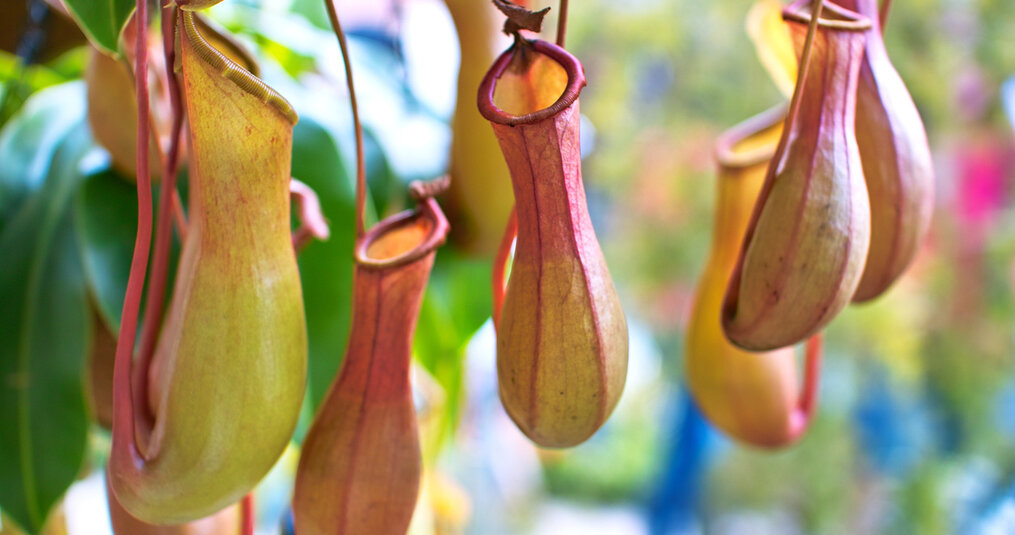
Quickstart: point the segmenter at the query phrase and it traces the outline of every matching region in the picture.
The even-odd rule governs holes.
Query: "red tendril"
[[[345,70],[355,131],[356,153],[356,238],[361,238],[365,231],[366,177],[362,126],[360,121],[356,96],[353,80],[351,62],[345,35],[342,29],[333,0],[325,0],[329,19],[340,46]]]
[[[812,419],[817,397],[823,353],[823,334],[819,332],[808,339],[805,346],[804,380],[799,399],[790,424],[790,435],[794,440],[802,434],[807,428]]]
[[[149,163],[149,96],[147,76],[147,42],[146,38],[147,4],[146,0],[135,0],[135,16],[136,32],[135,39],[135,82],[138,113],[136,154],[138,209],[138,223],[134,250],[122,313],[114,365],[114,406],[113,433],[114,441],[127,441],[136,456],[137,438],[135,434],[134,410],[131,401],[131,363],[139,312],[151,242],[152,226],[152,205]]]
[[[147,407],[147,376],[161,326],[170,252],[174,194],[178,194],[176,186],[183,118],[182,100],[177,79],[173,67],[175,60],[174,28],[177,12],[175,7],[163,7],[162,12],[162,31],[166,73],[172,113],[172,122],[168,155],[163,160],[163,176],[161,186],[151,276],[149,280],[137,362],[134,374],[134,401],[137,407]],[[150,411],[139,409],[141,416],[151,418]]]
[[[241,501],[241,535],[253,535],[254,531],[255,519],[254,510],[255,512],[253,492],[249,492]]]

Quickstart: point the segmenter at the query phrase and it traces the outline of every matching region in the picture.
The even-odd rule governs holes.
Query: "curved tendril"
[[[791,431],[796,436],[803,432],[810,422],[815,400],[817,396],[817,385],[821,369],[822,334],[818,333],[807,340],[807,345],[804,368],[804,384],[798,403],[797,412],[800,416],[799,425]],[[824,0],[813,0],[813,5],[811,9],[811,18],[807,25],[807,36],[804,42],[804,47],[800,55],[800,66],[796,86],[793,91],[793,100],[790,104],[790,111],[785,124],[792,125],[800,112],[800,106],[804,85],[811,58],[811,54]],[[782,136],[779,141],[779,146],[775,150],[775,154],[781,154],[790,138],[790,128],[784,128]],[[752,219],[757,217],[757,206]]]
[[[297,217],[301,225],[293,232],[292,239],[294,250],[298,253],[314,239],[327,240],[330,234],[330,229],[321,209],[319,200],[312,188],[295,178],[291,178],[290,185],[290,195],[298,204]]]
[[[177,7],[163,7],[162,12],[162,31],[166,73],[172,113],[172,121],[169,150],[163,161],[163,178],[160,188],[160,196],[157,215],[156,233],[152,265],[152,272],[148,287],[137,363],[134,374],[134,393],[136,407],[147,407],[147,377],[161,324],[168,270],[174,195],[176,186],[183,118],[182,99],[173,67],[175,60],[174,30],[177,13]],[[140,416],[149,420],[153,419],[150,411],[139,408]]]
[[[789,416],[788,432],[784,441],[779,445],[786,445],[797,441],[806,432],[812,421],[817,399],[823,353],[823,334],[819,332],[808,339],[805,343],[805,355],[803,384],[796,404]]]
[[[495,257],[492,274],[493,309],[492,316],[495,331],[498,327],[501,311],[505,295],[506,287],[505,273],[511,250],[512,245],[517,235],[517,209],[513,206],[510,213],[506,228]]]
[[[152,204],[149,165],[149,114],[147,70],[147,43],[146,38],[147,4],[146,0],[135,0],[135,23],[137,27],[135,45],[135,81],[138,112],[136,152],[138,208],[138,223],[134,249],[122,313],[114,365],[114,402],[113,435],[115,441],[127,441],[134,456],[138,456],[134,409],[132,405],[131,363],[139,312],[151,242],[152,226]]]
[[[345,70],[355,131],[356,151],[356,238],[361,237],[365,231],[365,219],[366,185],[365,163],[362,126],[360,121],[352,71],[351,62],[346,39],[339,20],[333,0],[324,0],[328,13],[329,19],[340,46]]]
[[[417,203],[421,203],[427,199],[441,195],[449,189],[451,181],[450,175],[444,175],[429,181],[413,181],[409,186],[409,194]]]
[[[811,421],[816,402],[820,376],[821,365],[823,354],[823,334],[819,332],[808,339],[805,346],[804,382],[798,402],[797,412],[801,418],[801,423],[795,434],[799,435],[805,430]]]

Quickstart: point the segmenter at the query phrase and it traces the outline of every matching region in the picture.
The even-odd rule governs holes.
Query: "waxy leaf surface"
[[[73,193],[81,178],[78,169],[81,159],[92,143],[86,129],[76,129],[59,142],[41,188],[24,202],[0,235],[0,258],[4,259],[0,275],[0,430],[0,508],[24,528],[34,533],[42,528],[52,507],[77,476],[84,458],[87,420],[82,383],[82,370],[90,343],[90,317],[82,267],[69,206]]]
[[[315,411],[325,396],[341,364],[341,356],[346,348],[351,318],[351,305],[353,266],[350,260],[350,252],[353,248],[355,212],[352,181],[346,172],[343,161],[333,138],[320,124],[304,116],[294,129],[292,175],[309,186],[317,193],[323,212],[330,222],[331,234],[327,241],[312,241],[298,256],[306,311],[309,349],[308,362],[308,396],[311,408]]]
[[[137,217],[136,189],[110,169],[92,174],[86,178],[75,198],[75,217],[89,289],[104,321],[112,329],[118,329],[126,288],[134,235],[136,231]]]
[[[42,90],[31,97],[17,115],[8,122],[0,133],[0,232],[24,199],[42,187],[51,168],[57,148],[73,130],[82,128],[85,115],[85,85],[80,82],[71,82]]]
[[[121,35],[135,8],[135,0],[63,0],[66,6],[78,25],[93,44],[107,54],[116,56],[120,54],[119,41]]]

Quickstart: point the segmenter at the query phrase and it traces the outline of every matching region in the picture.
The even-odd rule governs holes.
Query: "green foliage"
[[[82,47],[66,53],[48,64],[25,66],[19,58],[6,52],[0,51],[0,128],[21,108],[30,95],[44,88],[80,78],[83,71],[85,51]]]
[[[42,528],[49,510],[77,476],[85,455],[87,422],[81,375],[90,342],[91,326],[83,270],[70,211],[71,201],[81,176],[78,170],[81,159],[92,144],[87,129],[76,128],[65,131],[63,138],[28,150],[35,156],[38,149],[45,153],[40,157],[47,162],[42,183],[13,212],[0,235],[0,258],[4,258],[4,268],[0,273],[0,371],[0,432],[0,505],[8,515],[32,533]],[[36,98],[49,98],[61,94],[55,89]]]
[[[116,56],[120,55],[119,44],[120,37],[135,8],[135,0],[64,0],[65,4],[77,23],[92,44],[107,54]]]
[[[292,0],[290,7],[291,12],[302,16],[309,22],[321,29],[326,30],[330,30],[330,24],[326,8],[323,2],[315,0]]]
[[[587,442],[575,448],[557,453],[548,453],[544,462],[544,472],[547,491],[571,499],[594,503],[627,501],[641,494],[654,473],[658,473],[664,460],[661,456],[662,444],[660,413],[655,405],[655,391],[650,394],[625,392],[625,396],[637,396],[637,399],[624,399],[625,408],[613,415],[601,431]]]
[[[75,220],[87,279],[91,294],[106,325],[115,333],[119,327],[137,224],[137,205],[136,188],[111,170],[103,170],[86,178],[75,199]]]
[[[309,347],[308,376],[308,399],[314,410],[321,402],[337,371],[345,352],[351,318],[351,297],[355,210],[352,179],[346,172],[342,157],[331,134],[317,122],[304,115],[294,130],[292,175],[312,188],[318,195],[323,212],[329,221],[331,233],[329,240],[311,242],[298,256],[306,311]]]
[[[812,423],[804,439],[791,449],[779,452],[737,447],[718,463],[710,479],[708,504],[715,516],[728,511],[752,511],[773,512],[785,505],[803,522],[805,533],[819,533],[836,532],[828,529],[840,523],[851,502],[848,492],[856,470],[854,445],[850,435],[839,432],[845,421],[819,416]]]
[[[464,400],[464,360],[466,344],[491,315],[492,299],[490,288],[491,262],[466,258],[448,248],[440,250],[423,301],[413,344],[414,353],[417,359],[439,383],[445,392],[445,412],[441,415],[439,432],[434,444],[427,444],[428,452],[436,452],[445,439],[451,436],[456,428]]]
[[[79,81],[54,87],[31,98],[22,109],[0,132],[0,232],[2,232],[9,218],[13,216],[14,210],[25,198],[38,190],[44,183],[52,165],[54,151],[72,130],[82,129],[85,115],[84,83]]]

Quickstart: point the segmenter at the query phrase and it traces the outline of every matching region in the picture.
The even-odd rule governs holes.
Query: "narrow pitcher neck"
[[[808,161],[816,152],[827,151],[829,146],[855,144],[854,129],[856,105],[856,96],[860,69],[864,56],[865,32],[869,24],[858,29],[824,28],[819,24],[806,70],[801,66],[801,73],[807,72],[799,95],[795,95],[799,100],[795,115],[791,112],[791,118],[788,149],[781,154],[781,160],[776,169],[781,170],[790,161]],[[790,27],[798,54],[802,53],[808,28],[803,21],[790,20]]]
[[[368,359],[372,366],[380,366],[390,379],[408,383],[409,369],[412,342],[423,297],[434,259],[434,252],[417,260],[391,268],[377,269],[357,264],[354,275],[354,295],[350,347],[372,348],[370,352],[351,352],[346,356],[350,359]]]

